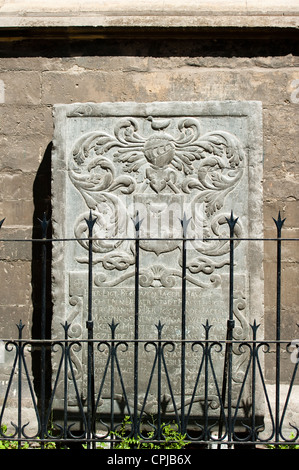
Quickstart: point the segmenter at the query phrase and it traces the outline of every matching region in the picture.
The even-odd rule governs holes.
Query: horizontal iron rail
[[[174,237],[165,238],[145,237],[139,237],[138,240],[143,241],[169,241],[167,240],[176,241],[183,241],[183,240],[191,242],[194,241],[200,241],[204,242],[211,241],[255,241],[294,241],[298,242],[299,238],[295,237],[283,237],[279,238],[275,237],[242,237],[238,238],[234,237],[220,237],[198,238],[194,237],[190,238]],[[0,242],[28,242],[41,243],[50,242],[87,241],[105,241],[109,240],[114,241],[136,241],[136,237],[111,237],[107,238],[103,237],[79,237],[75,238],[69,237],[71,238],[47,238],[43,239],[39,238],[13,239],[4,238],[0,239]]]
[[[164,339],[150,338],[138,338],[140,339],[125,338],[113,339],[105,337],[97,337],[99,338],[88,339],[80,338],[79,340],[70,338],[43,339],[21,338],[23,339],[11,338],[0,338],[0,341],[5,342],[9,342],[28,343],[33,345],[38,344],[74,343],[86,343],[91,342],[95,343],[100,342],[133,343],[137,342],[138,343],[166,343],[168,342],[181,344],[184,343],[189,343],[191,344],[199,342],[203,344],[209,344],[213,342],[221,344],[225,344],[229,343],[234,344],[257,344],[261,345],[266,344],[291,344],[294,340],[294,338],[287,340],[276,340],[270,339],[254,340],[250,339],[242,340],[226,340],[213,338],[209,339],[205,339],[197,338],[181,340],[182,339],[173,339],[168,337]]]
[[[135,307],[131,338],[116,337],[114,319],[110,325],[111,337],[98,338],[94,333],[92,295],[93,242],[108,238],[93,236],[92,230],[96,220],[90,211],[90,219],[85,219],[89,230],[89,236],[80,238],[47,238],[47,230],[50,220],[41,219],[42,238],[1,238],[2,243],[27,242],[42,244],[42,264],[41,339],[24,339],[22,322],[18,325],[19,337],[2,339],[7,351],[13,352],[15,347],[15,357],[2,407],[0,421],[1,426],[14,375],[18,377],[18,424],[12,424],[15,430],[13,435],[5,435],[1,429],[0,440],[13,440],[19,442],[39,442],[43,449],[47,442],[68,443],[74,442],[87,444],[87,448],[93,448],[97,442],[115,443],[122,439],[114,432],[120,427],[113,403],[119,399],[119,394],[115,387],[115,379],[118,379],[121,390],[123,413],[127,412],[132,422],[129,437],[139,438],[140,442],[160,444],[163,440],[163,417],[169,417],[163,406],[166,385],[168,400],[172,408],[170,414],[187,442],[201,444],[236,445],[280,445],[297,443],[299,429],[291,424],[295,434],[294,439],[285,438],[282,427],[297,374],[299,358],[297,354],[284,404],[280,393],[281,379],[281,356],[284,344],[286,351],[292,345],[299,350],[299,345],[290,340],[281,340],[281,242],[297,242],[299,238],[282,237],[282,229],[285,219],[281,220],[280,213],[275,221],[278,237],[237,237],[233,231],[238,218],[231,217],[226,219],[230,229],[230,236],[187,238],[186,231],[189,221],[184,217],[181,221],[183,237],[140,237],[140,222],[138,213],[134,221],[136,237],[109,237],[110,241],[135,241]],[[139,330],[139,243],[144,240],[160,241],[173,240],[182,241],[182,283],[181,338],[161,337],[163,326],[159,321],[156,338],[143,338]],[[229,314],[226,339],[209,336],[209,330],[214,325],[204,324],[205,338],[187,338],[186,317],[186,243],[195,241],[230,241],[229,256],[230,279],[228,284],[229,296]],[[253,338],[235,339],[233,335],[235,324],[233,306],[234,284],[234,256],[235,242],[277,242],[276,339],[257,339],[258,324],[250,325]],[[68,335],[69,324],[62,325],[65,337],[48,339],[45,334],[46,302],[46,248],[49,243],[88,241],[88,301],[86,329],[87,337],[73,338]],[[22,420],[22,397],[24,376],[30,389],[38,424],[38,433],[30,438],[26,433],[26,425]],[[267,354],[271,345],[275,345],[275,402],[273,406],[270,402],[260,357],[261,353]],[[84,383],[86,396],[84,400],[78,385],[71,355],[73,346],[87,347],[88,351]],[[34,352],[40,352],[41,387],[38,391],[39,404],[36,400],[26,360],[27,346]],[[126,346],[133,345],[133,362],[129,389],[133,385],[133,394],[129,399],[118,354],[119,345]],[[257,379],[260,384],[270,422],[270,434],[265,438],[258,438],[263,426],[257,421]],[[58,370],[53,374],[50,398],[46,396],[46,358],[51,348],[61,346]],[[155,399],[157,403],[157,421],[155,425],[141,422],[147,415],[146,406],[152,390],[154,374],[158,375]],[[50,420],[58,381],[62,376],[63,408],[62,425]],[[187,385],[193,392],[186,393],[187,374],[191,373],[186,354],[188,347],[201,346],[201,353],[195,366],[195,382]],[[180,374],[174,380],[170,375],[168,360],[165,356],[164,346],[177,347],[181,350],[180,361],[176,358]],[[78,409],[84,432],[75,436],[71,429],[74,424],[69,415],[69,389],[71,385],[74,389],[71,396]],[[243,392],[250,382],[252,403],[240,422],[247,437],[238,437],[236,424],[240,417],[238,414],[242,408]],[[233,351],[238,347],[238,354],[243,354],[247,362],[243,379],[234,383],[233,374]],[[139,356],[142,344],[146,347],[155,345],[153,362],[140,374]],[[196,422],[197,437],[192,436],[189,426],[194,403],[200,403],[202,424]],[[98,415],[103,415],[101,404],[107,393],[104,389],[107,383],[110,388],[108,396],[110,424],[105,423],[102,416],[96,425]],[[101,352],[99,346],[109,346],[109,351],[100,372],[95,370],[95,354]],[[217,345],[218,353],[225,353],[225,358],[212,357],[211,351]],[[222,382],[215,372],[215,363],[223,367]],[[143,425],[149,425],[154,434],[144,436]],[[50,422],[56,426],[56,435],[51,435],[47,428]],[[213,398],[217,403],[217,416],[210,411]],[[144,389],[140,385],[140,379],[144,380],[145,372],[150,375]],[[97,426],[104,426],[107,432],[104,436],[98,435]],[[209,386],[213,386],[214,397],[211,397]],[[239,389],[234,388],[237,382]]]

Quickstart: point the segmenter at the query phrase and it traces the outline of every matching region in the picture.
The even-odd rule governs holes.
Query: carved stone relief
[[[163,337],[175,340],[181,337],[181,314],[182,228],[180,220],[185,215],[190,221],[187,232],[187,287],[186,330],[189,338],[196,340],[204,337],[203,325],[208,319],[215,339],[224,339],[228,314],[229,231],[226,219],[232,211],[238,219],[235,229],[235,272],[234,311],[236,323],[234,338],[243,340],[249,337],[249,323],[262,317],[261,249],[259,244],[243,241],[253,235],[257,238],[262,232],[262,195],[261,108],[258,102],[208,102],[204,103],[118,103],[59,105],[55,107],[55,133],[53,159],[53,216],[54,236],[61,239],[70,238],[69,242],[61,241],[53,246],[54,311],[53,337],[61,337],[60,323],[71,322],[69,336],[78,339],[86,338],[87,292],[88,232],[86,221],[91,211],[96,220],[93,232],[93,293],[94,337],[110,339],[112,321],[118,323],[116,338],[133,339],[135,255],[135,229],[132,221],[138,213],[142,223],[140,227],[140,304],[139,337],[146,340],[157,338],[157,322],[163,322]],[[84,356],[79,352],[73,355],[73,364],[84,395]],[[188,356],[189,389],[196,374],[195,359]],[[237,384],[244,373],[241,356],[235,363],[234,379]],[[130,374],[132,358],[127,355],[121,363],[125,376]],[[176,359],[169,357],[169,366],[173,378],[179,374]],[[147,363],[146,352],[141,352],[141,368]],[[99,358],[94,365],[99,373],[104,361]],[[141,380],[141,390],[146,383],[145,375]]]

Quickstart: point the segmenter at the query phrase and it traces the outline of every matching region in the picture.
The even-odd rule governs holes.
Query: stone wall
[[[0,176],[1,181],[0,202],[0,217],[6,219],[0,233],[3,238],[28,238],[40,236],[38,217],[42,217],[44,211],[51,216],[51,144],[53,133],[52,106],[59,103],[122,101],[146,102],[159,101],[254,100],[263,103],[264,165],[264,237],[276,237],[276,231],[272,217],[277,217],[279,210],[286,219],[283,233],[284,237],[298,237],[298,183],[299,55],[297,29],[268,29],[215,30],[160,30],[156,31],[128,30],[121,34],[115,29],[111,35],[93,28],[85,30],[40,28],[31,30],[26,28],[1,29],[0,54]],[[29,243],[1,243],[0,282],[1,286],[0,309],[1,336],[5,338],[17,336],[15,325],[21,319],[25,325],[24,336],[38,336],[40,308],[39,282],[40,276],[39,249]],[[296,339],[299,334],[295,329],[298,318],[298,242],[286,242],[283,251],[282,322],[282,339]],[[275,338],[276,267],[275,263],[276,247],[274,242],[268,241],[265,245],[265,335],[267,339]],[[267,368],[267,377],[270,382],[274,379],[271,356]],[[286,366],[282,368],[284,381],[289,379],[289,359],[285,358]],[[49,303],[49,322],[52,308]]]

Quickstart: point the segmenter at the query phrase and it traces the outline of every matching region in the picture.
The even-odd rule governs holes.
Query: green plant
[[[119,441],[115,444],[114,448],[117,449],[129,449],[133,447],[140,445],[139,441],[134,438],[128,436],[127,426],[129,426],[132,424],[129,416],[125,416],[125,417],[118,432],[111,432],[111,436],[113,437],[113,436]]]
[[[18,441],[12,440],[2,439],[0,442],[0,449],[17,449],[19,448],[19,444]],[[1,432],[2,438],[5,434],[6,435],[7,430],[7,426],[3,424],[2,426],[1,424]],[[25,449],[29,448],[29,446],[28,442],[25,442],[21,444],[21,449]]]
[[[115,449],[130,449],[134,448],[139,449],[179,449],[183,448],[188,444],[185,440],[186,435],[181,434],[178,430],[178,426],[175,424],[167,424],[163,423],[161,427],[161,431],[163,435],[163,441],[158,443],[152,442],[148,442],[139,436],[137,438],[131,437],[129,431],[132,423],[129,416],[125,416],[118,432],[112,432],[110,437],[115,437],[114,446]],[[0,440],[0,449],[18,449],[19,445],[18,441],[5,439]],[[57,449],[56,442],[46,441],[43,447],[46,449]],[[155,431],[150,431],[147,436],[148,441],[154,440]],[[6,436],[7,429],[7,425],[2,425],[1,430],[2,436]],[[21,449],[26,449],[30,447],[28,442],[25,441],[21,443]],[[101,444],[97,444],[96,449],[103,449],[106,447]],[[33,448],[39,449],[42,447],[38,444]],[[83,448],[87,448],[87,445],[83,444]]]
[[[297,440],[297,443],[284,443],[277,445],[269,444],[266,446],[270,449],[299,449],[299,444]],[[292,440],[294,440],[295,437],[294,434],[291,434],[289,439]]]
[[[158,448],[167,449],[181,449],[185,447],[189,443],[184,439],[186,438],[186,434],[182,434],[178,431],[178,427],[175,423],[175,428],[174,428],[170,425],[166,425],[166,427],[163,423],[162,428],[162,429],[164,437],[164,441],[159,444]]]
[[[130,449],[133,447],[139,449],[181,449],[188,445],[187,441],[185,441],[186,435],[181,434],[178,430],[178,426],[176,424],[172,425],[163,423],[161,427],[162,432],[163,436],[163,440],[159,444],[152,442],[143,441],[139,435],[137,439],[129,436],[128,435],[127,427],[132,424],[129,416],[126,416],[120,428],[119,432],[112,433],[117,439],[121,440],[115,444],[114,448],[119,449]],[[155,431],[149,432],[147,437],[149,441],[154,438]]]
[[[0,440],[0,449],[26,449],[31,448],[28,441],[21,441],[21,443],[19,446],[19,442],[15,440],[5,439],[3,439],[3,436],[6,436],[7,429],[8,429],[6,425],[5,424],[1,425],[1,430],[2,440]],[[44,448],[47,449],[56,449],[56,442],[47,441],[45,442],[44,443]],[[33,448],[37,449],[41,449],[41,445],[38,443]],[[10,437],[9,435],[6,437]]]

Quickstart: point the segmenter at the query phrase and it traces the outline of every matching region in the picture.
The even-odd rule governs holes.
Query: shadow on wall
[[[32,239],[42,239],[42,229],[39,219],[43,219],[44,213],[48,221],[51,217],[51,159],[52,143],[49,143],[45,151],[43,158],[36,175],[33,187],[33,193],[34,207]],[[32,320],[32,339],[41,339],[42,286],[42,244],[39,242],[32,242],[32,267],[31,272],[33,313]],[[52,304],[51,299],[51,274],[52,244],[47,242],[47,255],[46,298],[46,339],[51,339]],[[32,368],[34,383],[34,387],[38,398],[40,397],[41,375],[41,354],[37,347],[32,353]],[[47,349],[46,356],[46,381],[45,388],[47,399],[51,390],[51,351]],[[52,228],[51,223],[48,224],[47,238],[52,238]]]

